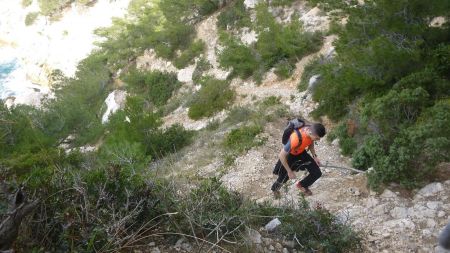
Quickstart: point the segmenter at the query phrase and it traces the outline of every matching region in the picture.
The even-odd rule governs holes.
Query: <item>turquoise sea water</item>
[[[14,93],[7,89],[7,87],[5,86],[10,74],[17,68],[17,61],[15,60],[3,61],[2,62],[0,58],[0,98],[4,98],[13,94]]]

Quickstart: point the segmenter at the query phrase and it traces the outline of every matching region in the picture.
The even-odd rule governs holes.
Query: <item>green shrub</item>
[[[302,74],[300,82],[297,87],[300,92],[305,91],[308,87],[310,78],[314,75],[318,74],[319,68],[323,62],[324,61],[323,57],[315,57],[309,61],[308,62],[304,68],[304,70]]]
[[[352,166],[357,169],[362,170],[367,170],[368,168],[373,166],[375,160],[385,155],[384,146],[381,140],[381,137],[376,135],[372,135],[367,137],[363,144],[354,152],[352,159]]]
[[[243,107],[239,106],[237,107],[233,107],[228,114],[227,118],[225,119],[224,123],[227,123],[231,125],[235,125],[239,123],[248,121],[252,116],[252,115],[254,112],[246,107]]]
[[[430,105],[429,94],[421,87],[414,89],[402,89],[401,91],[393,90],[390,91],[385,95],[376,99],[373,103],[367,105],[366,110],[363,114],[363,116],[375,121],[378,125],[380,129],[387,138],[391,138],[406,126],[413,124],[425,106]]]
[[[221,29],[235,29],[245,27],[250,27],[251,23],[250,16],[246,9],[244,4],[244,0],[237,0],[230,4],[220,13],[218,17],[217,26]]]
[[[246,126],[234,129],[225,137],[224,142],[224,146],[229,149],[235,152],[240,153],[245,152],[256,146],[262,145],[266,141],[260,138],[256,138],[258,134],[260,134],[263,130],[261,126],[253,125],[249,125],[251,126]]]
[[[294,2],[296,1],[294,0],[274,0],[270,2],[270,5],[273,6],[285,6],[290,5]]]
[[[229,239],[235,239],[244,228],[245,221],[241,214],[244,200],[238,193],[227,190],[216,177],[211,179],[202,181],[198,187],[190,192],[183,200],[180,204],[180,213],[184,215],[179,226],[186,233],[193,233],[197,235],[202,235],[206,239],[213,241],[217,239],[217,236]],[[213,233],[210,231],[218,231]]]
[[[33,0],[22,0],[22,7],[25,7],[23,8],[30,6],[32,4]]]
[[[194,58],[199,55],[204,51],[205,45],[203,41],[199,40],[197,41],[192,43],[189,48],[182,52],[180,56],[175,59],[174,64],[177,68],[181,69],[187,67],[188,65],[193,63]]]
[[[202,57],[197,63],[196,67],[192,75],[192,79],[194,82],[195,83],[199,83],[201,80],[203,73],[211,68],[212,66],[206,58]]]
[[[439,74],[447,77],[447,80],[450,79],[450,45],[444,43],[437,45],[436,49],[433,50],[431,60],[432,65],[434,69],[436,69]]]
[[[274,66],[279,62],[283,60],[296,61],[307,55],[320,49],[322,42],[322,36],[318,33],[310,33],[304,31],[300,22],[296,16],[292,18],[293,21],[285,26],[278,24],[270,13],[265,5],[258,5],[257,10],[257,24],[259,35],[256,44],[256,48],[264,63],[264,67],[268,69]]]
[[[292,213],[286,214],[281,218],[282,223],[281,228],[282,233],[288,238],[299,243],[295,245],[297,249],[308,248],[326,252],[347,252],[352,249],[355,250],[361,249],[361,237],[351,230],[349,226],[345,224],[345,221],[340,221],[327,210],[319,204],[315,209],[311,208],[305,200],[300,202],[299,209]],[[296,222],[299,220],[303,222]]]
[[[335,139],[339,139],[339,145],[341,149],[342,154],[346,155],[350,155],[354,152],[357,147],[357,143],[353,137],[349,135],[347,127],[347,123],[343,122],[336,127],[332,131],[327,137],[328,140],[331,141]]]
[[[281,101],[281,97],[273,96],[268,96],[270,97],[266,97],[261,103],[262,106],[266,108],[279,105],[282,105]]]
[[[32,25],[35,21],[39,15],[39,13],[37,12],[30,12],[32,13],[28,13],[25,18],[25,25],[28,26]]]
[[[74,0],[38,0],[39,6],[42,14],[46,16],[52,16],[59,13],[62,9],[73,1]]]
[[[232,68],[233,75],[237,75],[243,78],[247,78],[251,76],[259,67],[259,62],[257,61],[255,53],[251,49],[227,35],[223,32],[221,35],[221,41],[224,41],[225,48],[220,52],[219,57],[219,62],[222,67],[227,68]]]
[[[180,82],[177,79],[176,75],[171,73],[165,73],[157,71],[151,72],[144,72],[136,70],[131,70],[124,78],[125,82],[130,85],[132,92],[142,97],[146,100],[158,106],[164,105],[171,96],[172,96],[173,92],[181,86]]]
[[[423,111],[417,123],[408,128],[404,128],[393,141],[392,145],[389,148],[386,156],[379,156],[374,162],[374,171],[369,173],[368,182],[371,187],[377,189],[383,184],[392,182],[396,182],[406,187],[411,188],[417,187],[433,178],[436,169],[436,165],[442,162],[448,162],[450,159],[443,150],[450,150],[450,130],[447,125],[450,124],[450,104],[448,99],[436,103],[434,106]]]
[[[163,131],[155,131],[149,135],[145,142],[147,151],[154,157],[160,158],[170,153],[174,153],[178,151],[183,147],[188,145],[191,141],[193,136],[192,132],[184,129],[181,125],[176,124],[168,128]]]
[[[213,115],[213,114],[229,107],[234,99],[235,95],[234,91],[230,89],[228,82],[211,78],[206,78],[203,82],[202,86],[196,95],[189,109],[188,116],[193,119],[199,119],[205,117],[209,117]]]
[[[290,77],[293,73],[295,69],[295,64],[288,62],[290,61],[285,60],[281,60],[274,66],[275,68],[275,74],[281,79],[286,79]]]
[[[267,4],[262,3],[258,5],[256,9],[257,13],[256,18],[255,29],[258,34],[258,38],[257,42],[250,46],[246,46],[238,39],[229,34],[224,31],[220,32],[220,40],[224,47],[219,56],[219,61],[222,67],[227,68],[233,68],[233,73],[243,78],[247,78],[253,76],[256,81],[260,82],[265,72],[272,67],[276,67],[276,73],[282,78],[288,78],[293,72],[295,68],[295,63],[304,56],[320,49],[322,42],[322,34],[305,32],[298,18],[294,16],[291,23],[284,25],[277,23],[273,15],[269,12]],[[235,12],[224,12],[219,24],[223,28],[234,23],[233,19]],[[228,8],[234,9],[233,5]],[[235,3],[240,5],[240,2]]]
[[[76,136],[73,145],[81,145],[94,142],[98,139],[103,132],[103,127],[100,119],[101,109],[109,91],[108,84],[111,79],[111,74],[106,64],[106,60],[105,56],[98,52],[94,52],[79,63],[75,78],[71,79],[66,79],[54,86],[55,96],[57,98],[48,101],[45,106],[49,112],[42,116],[45,123],[44,129],[50,135],[58,136],[65,139],[69,134]]]
[[[327,12],[332,10],[336,10],[349,8],[349,6],[353,6],[358,4],[359,3],[355,0],[347,1],[324,0],[309,0],[308,2],[312,4],[314,6],[318,5],[320,8]]]

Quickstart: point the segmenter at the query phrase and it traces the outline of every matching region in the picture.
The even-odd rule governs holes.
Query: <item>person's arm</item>
[[[439,238],[439,242],[440,246],[444,248],[445,249],[450,250],[450,223],[448,223],[445,228],[444,228],[440,234]]]
[[[288,157],[289,152],[284,149],[286,148],[282,148],[279,154],[279,158],[284,168],[285,168],[290,179],[295,179],[296,177],[295,173],[292,170],[289,165],[287,159],[287,155]],[[289,144],[290,146],[290,143]]]
[[[320,161],[315,151],[314,142],[312,142],[312,144],[307,148],[309,149],[311,153],[313,158],[319,167],[321,165]]]

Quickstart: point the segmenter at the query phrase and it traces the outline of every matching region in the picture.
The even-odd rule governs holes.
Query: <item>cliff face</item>
[[[3,57],[9,55],[18,61],[18,67],[12,81],[17,93],[15,103],[37,104],[32,95],[25,93],[33,93],[29,85],[34,84],[46,87],[50,86],[49,75],[55,70],[59,70],[67,76],[74,76],[78,62],[83,59],[95,48],[94,43],[99,38],[93,33],[96,28],[108,26],[112,24],[112,17],[122,17],[126,12],[130,0],[120,0],[114,1],[100,0],[90,7],[81,6],[74,4],[64,10],[59,20],[52,21],[49,17],[39,15],[32,24],[27,26],[25,20],[28,14],[40,12],[38,1],[33,1],[31,5],[25,8],[21,5],[21,1],[0,1],[0,16],[2,17],[0,25],[0,47]],[[39,93],[33,95],[40,97]]]

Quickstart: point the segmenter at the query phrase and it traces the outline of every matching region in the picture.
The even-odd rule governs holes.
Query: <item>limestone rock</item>
[[[426,206],[431,209],[433,210],[437,210],[441,208],[443,204],[441,203],[443,202],[435,201],[429,201],[431,202],[427,202]]]
[[[247,237],[249,241],[255,244],[260,244],[262,243],[261,234],[257,231],[253,229],[249,228],[247,230]]]
[[[382,198],[394,198],[398,196],[393,192],[388,189],[385,189],[383,193],[379,196]]]
[[[396,207],[390,211],[390,213],[393,218],[402,219],[407,217],[408,215],[408,209],[403,207]]]
[[[273,231],[280,225],[281,225],[281,221],[277,218],[276,218],[272,220],[267,224],[266,224],[265,228],[268,232],[272,232]]]
[[[441,183],[431,183],[421,189],[416,195],[417,196],[431,197],[444,190],[444,188]]]
[[[177,76],[178,81],[183,82],[192,82],[192,76],[195,69],[196,65],[191,65],[187,67],[178,71]]]
[[[153,249],[149,252],[154,253],[160,253],[161,252],[158,247],[154,247],[156,248],[151,248]]]
[[[308,86],[308,90],[312,90],[310,91],[314,90],[315,86],[316,85],[318,80],[320,76],[321,75],[314,75],[309,79]]]

